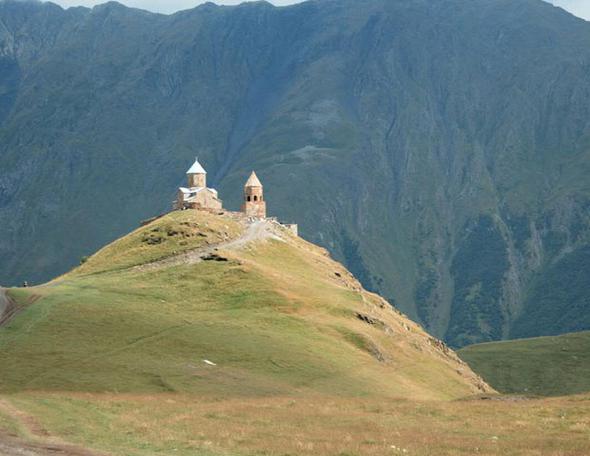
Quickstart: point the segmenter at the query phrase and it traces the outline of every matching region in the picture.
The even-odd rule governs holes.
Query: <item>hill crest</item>
[[[106,246],[71,272],[43,286],[9,291],[14,300],[23,302],[33,294],[40,297],[0,331],[0,344],[12,347],[0,356],[0,362],[11,373],[0,381],[0,392],[25,389],[139,392],[173,391],[239,395],[265,395],[288,391],[317,391],[343,395],[365,394],[427,399],[453,398],[492,391],[455,353],[387,304],[382,298],[365,290],[349,271],[331,259],[327,251],[296,237],[278,223],[268,220],[251,221],[235,214],[216,215],[201,210],[175,211]],[[32,356],[44,363],[17,367],[18,359]]]

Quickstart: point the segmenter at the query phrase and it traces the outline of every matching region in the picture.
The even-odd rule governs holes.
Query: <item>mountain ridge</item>
[[[5,283],[38,282],[60,274],[103,244],[132,228],[136,221],[168,209],[172,196],[162,189],[176,187],[184,167],[198,151],[230,208],[238,208],[240,184],[255,167],[268,189],[269,207],[284,220],[299,220],[303,236],[327,248],[370,288],[454,346],[531,334],[519,321],[533,315],[532,331],[557,333],[579,328],[578,321],[569,317],[549,326],[540,324],[548,313],[535,313],[536,278],[572,263],[564,257],[572,250],[578,263],[585,264],[584,247],[590,243],[589,214],[590,89],[586,76],[590,67],[590,25],[540,1],[384,1],[342,2],[307,2],[279,9],[263,3],[226,8],[206,5],[167,17],[121,7],[64,10],[48,5],[0,4],[2,64],[0,115],[1,163],[5,170],[0,178],[0,217],[6,221],[6,236],[0,242],[0,280]],[[581,287],[572,292],[564,288],[545,306],[560,309],[576,301],[579,315],[590,315]]]

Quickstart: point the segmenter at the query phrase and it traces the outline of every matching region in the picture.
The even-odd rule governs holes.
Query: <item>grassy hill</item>
[[[247,228],[239,218],[194,211],[174,212],[102,249],[74,271],[46,285],[12,293],[21,303],[34,295],[37,301],[0,332],[0,363],[4,371],[0,383],[0,391],[44,390],[106,392],[167,392],[214,393],[228,395],[269,395],[301,389],[347,395],[376,394],[421,398],[455,398],[484,391],[485,387],[453,353],[443,348],[416,324],[392,310],[380,297],[363,291],[357,281],[341,266],[329,258],[324,250],[290,235],[273,222],[264,222],[260,243],[255,240],[242,249],[227,250],[222,259],[210,255],[212,246],[244,236]],[[165,260],[193,249],[212,260],[189,264]]]
[[[458,353],[465,361],[491,385],[499,391],[506,393],[515,393],[534,394],[544,396],[553,396],[585,393],[590,391],[590,332],[581,332],[558,336],[480,344],[462,348]]]
[[[558,449],[581,455],[586,447],[590,397],[521,403],[478,400],[479,394],[492,392],[455,354],[377,296],[366,291],[345,268],[331,259],[325,250],[293,236],[273,221],[248,223],[238,216],[187,211],[171,213],[103,248],[73,271],[40,287],[9,290],[10,298],[24,310],[0,329],[0,441],[8,437],[11,448],[26,444],[41,449],[42,456],[65,448],[62,454],[91,455],[90,451],[67,450],[69,443],[123,456],[178,455],[182,456],[289,455],[360,455],[409,454],[423,456],[469,454],[514,454],[536,456]]]

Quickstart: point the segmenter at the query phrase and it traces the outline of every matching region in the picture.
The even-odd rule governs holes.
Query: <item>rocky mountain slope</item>
[[[549,295],[544,290],[548,278],[575,269],[589,271],[590,187],[590,24],[540,0],[361,0],[321,0],[279,9],[263,2],[225,8],[209,4],[170,16],[156,15],[110,3],[92,9],[62,9],[50,3],[0,1],[0,218],[4,232],[0,240],[0,283],[41,282],[77,264],[81,258],[130,229],[138,220],[165,211],[193,156],[198,153],[229,208],[238,208],[241,184],[254,167],[266,186],[270,211],[286,220],[300,222],[303,236],[326,247],[370,288],[454,346],[496,339],[588,329],[590,314],[584,277],[556,283]]]

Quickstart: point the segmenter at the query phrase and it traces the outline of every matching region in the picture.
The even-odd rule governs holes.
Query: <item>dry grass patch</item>
[[[561,456],[587,455],[590,441],[587,431],[590,403],[589,397],[562,398],[547,400],[475,400],[446,402],[410,401],[402,399],[350,398],[327,396],[303,391],[291,396],[225,399],[221,397],[165,394],[150,396],[118,395],[22,394],[12,398],[15,403],[40,417],[48,429],[81,443],[93,442],[116,455],[144,455],[157,453],[187,455],[215,454],[248,455],[367,455],[402,454],[426,456],[484,455]]]
[[[229,241],[238,237],[243,231],[244,227],[243,222],[230,215],[218,215],[198,210],[189,210],[172,212],[125,236],[102,249],[72,272],[77,275],[119,270],[156,261],[188,251]]]

